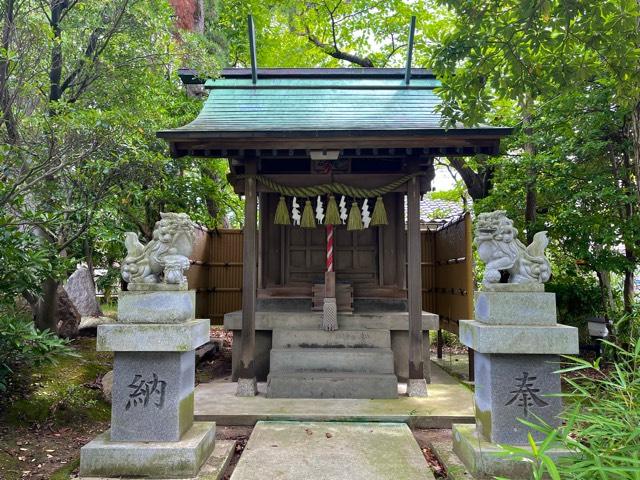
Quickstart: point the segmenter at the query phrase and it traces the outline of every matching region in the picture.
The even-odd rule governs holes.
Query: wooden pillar
[[[257,240],[256,236],[257,228],[257,203],[256,180],[254,176],[256,172],[256,165],[255,160],[249,160],[244,172],[248,175],[245,179],[245,217],[243,243],[243,270],[241,354],[238,371],[238,383],[236,395],[241,396],[255,396],[257,392],[254,357],[255,353],[255,317],[257,273]]]
[[[469,381],[474,383],[475,379],[475,361],[474,350],[470,348],[467,349],[468,355],[468,360],[469,364],[468,373]]]
[[[420,183],[418,177],[412,177],[408,183],[407,206],[407,275],[409,330],[409,378],[406,392],[410,396],[426,396],[426,381],[424,375],[423,352],[422,307],[421,256],[420,219]]]

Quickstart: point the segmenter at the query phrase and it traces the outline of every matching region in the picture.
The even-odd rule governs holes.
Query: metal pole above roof
[[[407,56],[405,76],[405,84],[409,85],[410,84],[412,57],[413,50],[415,29],[416,21],[416,16],[412,16],[410,22],[410,26],[409,35]]]
[[[248,31],[249,37],[250,57],[251,63],[252,81],[253,85],[257,83],[257,65],[256,54],[255,35],[254,24],[252,15],[248,15]]]

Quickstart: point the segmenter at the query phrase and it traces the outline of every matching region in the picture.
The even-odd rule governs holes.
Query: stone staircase
[[[390,340],[390,331],[379,329],[325,331],[317,329],[274,329],[270,357],[270,372],[268,378],[267,396],[274,398],[397,398],[397,379],[394,373],[394,360]]]

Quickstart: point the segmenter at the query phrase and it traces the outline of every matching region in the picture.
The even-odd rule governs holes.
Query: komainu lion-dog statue
[[[489,284],[500,283],[504,272],[508,273],[508,283],[543,283],[549,280],[551,273],[550,264],[544,253],[549,241],[545,231],[536,233],[531,244],[527,247],[517,238],[518,230],[513,226],[513,222],[506,216],[505,211],[496,211],[488,213],[480,213],[477,219],[475,229],[475,241],[480,259],[485,263],[485,270],[483,284]]]
[[[132,232],[125,232],[125,245],[127,249],[127,255],[121,268],[122,278],[129,283],[139,283],[152,284],[163,283],[180,285],[186,282],[185,272],[190,266],[189,257],[192,253],[195,236],[195,228],[193,223],[185,213],[161,213],[161,220],[155,223],[152,240],[145,245],[140,242],[136,234]]]

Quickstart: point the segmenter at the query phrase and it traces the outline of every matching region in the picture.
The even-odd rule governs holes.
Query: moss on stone
[[[476,402],[475,409],[475,415],[478,427],[481,432],[487,439],[491,439],[492,427],[492,415],[491,410],[484,410],[480,409]]]
[[[178,410],[180,434],[182,435],[191,427],[193,423],[194,413],[194,393],[193,391],[180,401],[178,406]]]

